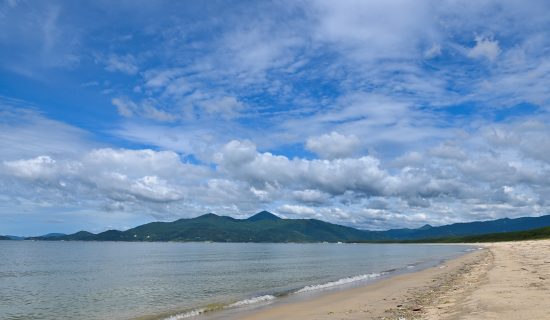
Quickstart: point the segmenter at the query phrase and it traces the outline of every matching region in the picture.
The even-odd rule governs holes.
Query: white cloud
[[[292,192],[294,200],[302,203],[317,204],[329,204],[330,195],[326,193],[322,192],[318,190],[307,189],[305,190],[298,190]]]
[[[166,204],[183,200],[187,184],[196,183],[198,179],[208,176],[208,169],[182,163],[177,154],[168,151],[109,149],[105,148],[91,150],[77,159],[57,159],[44,155],[35,158],[10,161],[4,161],[1,172],[5,177],[15,177],[24,178],[21,182],[23,187],[27,183],[30,188],[40,188],[40,192],[51,197],[57,197],[59,193],[69,193],[73,195],[69,199],[79,198],[81,202],[94,206],[101,205],[108,205],[113,201],[120,204],[124,203],[129,206],[140,204],[145,207],[160,204]]]
[[[164,122],[171,122],[175,121],[178,117],[178,116],[167,112],[160,109],[154,106],[154,103],[150,101],[146,101],[142,103],[142,111],[141,113],[145,118],[150,119],[157,121]]]
[[[135,75],[139,71],[136,60],[134,56],[130,54],[122,55],[118,55],[112,54],[107,57],[105,61],[106,67],[104,68],[108,71],[113,72],[119,71],[131,75]]]
[[[166,219],[197,214],[211,211],[242,216],[261,209],[268,209],[292,216],[310,217],[368,228],[418,226],[425,223],[438,224],[477,219],[489,219],[504,215],[513,216],[541,214],[549,207],[544,198],[550,190],[550,166],[545,158],[531,152],[528,137],[539,134],[545,128],[522,121],[512,124],[503,124],[484,129],[486,133],[474,135],[426,149],[416,156],[420,160],[395,162],[391,170],[384,168],[384,162],[371,156],[328,160],[293,158],[258,151],[253,142],[233,140],[222,147],[215,157],[217,168],[213,169],[208,165],[194,165],[182,162],[179,155],[170,151],[136,150],[104,148],[92,149],[77,156],[43,154],[34,157],[3,161],[0,172],[2,193],[13,201],[24,201],[25,206],[40,207],[83,205],[92,208],[104,208],[106,212],[139,210],[153,215],[158,219]],[[502,139],[494,132],[516,137],[512,140]]]
[[[306,206],[286,204],[278,208],[278,212],[279,211],[284,214],[288,214],[296,216],[305,217],[311,218],[316,216],[316,213],[314,209]]]
[[[123,29],[115,19],[107,17],[112,30],[124,29],[124,34],[102,35],[103,22],[78,17],[102,10],[77,11],[68,3],[42,4],[28,10],[20,6],[0,9],[0,56],[7,71],[33,76],[48,68],[86,66],[83,70],[97,72],[98,78],[77,79],[80,84],[107,77],[96,86],[87,86],[85,91],[103,90],[124,119],[96,137],[85,131],[17,106],[0,114],[0,186],[3,203],[32,212],[56,207],[83,207],[110,212],[146,212],[161,220],[211,211],[241,216],[261,209],[280,210],[365,227],[403,227],[500,217],[548,213],[550,188],[550,133],[548,127],[550,61],[545,53],[549,45],[548,1],[534,1],[528,6],[513,2],[482,1],[465,5],[465,1],[348,1],[318,1],[311,3],[289,1],[210,6],[221,19],[205,19],[202,15],[174,9],[178,4],[122,5],[112,8],[113,16],[128,15]],[[127,140],[133,145],[151,145],[162,151],[118,149],[92,142],[108,135],[115,137],[104,142]],[[118,83],[118,76],[106,71],[136,75]],[[167,12],[183,12],[172,20],[162,19]],[[304,148],[315,153],[314,158],[301,158]],[[144,11],[152,19],[142,28]],[[93,67],[89,57],[101,57]],[[137,31],[127,38],[128,26]]]
[[[314,152],[324,158],[328,159],[345,158],[358,153],[360,144],[359,139],[354,135],[343,135],[336,132],[332,132],[329,134],[325,134],[321,136],[309,138],[306,143],[306,148]]]
[[[17,160],[25,158],[33,158],[40,155],[49,155],[51,156],[62,155],[69,157],[79,154],[91,148],[99,146],[90,133],[77,127],[72,126],[65,123],[47,118],[43,115],[33,110],[9,103],[0,98],[0,151],[0,161],[5,160]]]
[[[53,177],[56,173],[56,161],[48,156],[41,156],[31,159],[8,161],[4,161],[4,165],[7,169],[10,174],[21,177],[32,179],[49,178]]]
[[[476,41],[476,45],[468,51],[467,55],[472,58],[486,58],[491,61],[494,61],[499,55],[501,51],[498,41],[491,38],[480,36],[476,36],[475,41]]]
[[[430,155],[440,158],[444,158],[460,160],[465,160],[466,156],[465,152],[455,145],[454,145],[450,143],[444,143],[432,148],[430,151]]]
[[[140,116],[144,118],[161,122],[172,122],[178,119],[178,116],[174,114],[171,114],[156,107],[155,106],[153,101],[145,100],[138,104],[126,98],[122,98],[113,98],[111,102],[116,107],[119,114],[120,115],[126,118],[130,118],[136,116]]]
[[[441,45],[436,43],[433,43],[431,47],[424,52],[424,57],[427,59],[431,59],[441,55],[442,51]]]
[[[344,193],[349,190],[370,195],[386,194],[393,186],[392,178],[384,171],[380,169],[378,160],[369,156],[351,159],[319,160],[291,159],[269,153],[258,153],[254,145],[249,142],[234,141],[228,143],[216,157],[221,169],[229,175],[248,182],[254,185],[262,185],[266,183],[288,186],[299,186],[303,189],[315,189],[336,195]]]
[[[177,187],[171,186],[165,180],[161,179],[156,176],[145,176],[136,180],[131,184],[129,189],[133,195],[143,198],[147,200],[163,202],[170,201],[177,201],[183,199],[183,194]]]
[[[217,98],[209,100],[201,101],[200,100],[199,104],[208,114],[217,115],[221,115],[222,117],[229,118],[235,117],[240,111],[244,109],[244,105],[233,97],[226,96],[226,97]]]
[[[113,98],[112,100],[112,104],[116,106],[119,114],[124,117],[132,117],[136,111],[137,111],[138,107],[134,102],[124,99],[120,98]]]
[[[334,44],[346,55],[360,61],[383,58],[401,58],[419,54],[419,45],[422,41],[431,40],[437,36],[432,8],[428,2],[413,3],[406,1],[347,1],[343,2],[325,1],[316,1],[311,11],[316,15],[314,21],[318,22],[314,32],[315,37],[321,41],[328,41]]]

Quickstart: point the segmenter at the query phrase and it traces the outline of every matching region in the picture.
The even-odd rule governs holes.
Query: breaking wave
[[[206,312],[207,310],[203,308],[199,309],[197,309],[187,312],[174,315],[168,317],[163,320],[178,320],[185,319],[198,316]]]
[[[350,277],[343,278],[338,280],[316,285],[309,285],[302,288],[293,293],[301,293],[308,292],[325,289],[356,282],[374,279],[380,277],[385,273],[372,273]]]
[[[276,299],[276,297],[272,295],[262,295],[264,296],[260,296],[248,299],[242,300],[231,304],[227,307],[238,307],[242,306],[255,304],[257,303],[270,301]]]

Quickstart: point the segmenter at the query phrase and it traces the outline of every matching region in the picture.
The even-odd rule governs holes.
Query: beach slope
[[[364,286],[340,291],[326,293],[307,299],[279,303],[268,307],[238,315],[235,319],[257,320],[282,319],[480,319],[550,319],[550,240],[528,241],[484,244],[478,246],[485,248],[450,261],[440,266],[413,273],[399,275]]]

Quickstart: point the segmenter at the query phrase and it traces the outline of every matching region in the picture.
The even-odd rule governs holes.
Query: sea
[[[12,320],[33,319],[49,320],[66,319],[158,319],[162,320],[203,319],[221,312],[233,312],[267,305],[285,299],[302,298],[328,291],[362,285],[401,273],[415,271],[437,265],[473,249],[468,246],[454,245],[404,244],[348,244],[326,243],[301,244],[243,243],[187,243],[19,241],[0,241],[0,319]]]

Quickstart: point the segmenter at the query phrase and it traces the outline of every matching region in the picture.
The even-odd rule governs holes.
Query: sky
[[[51,232],[123,230],[151,221],[167,221],[193,217],[210,212],[242,219],[264,209],[286,218],[314,218],[364,229],[374,230],[550,214],[550,1],[392,1],[138,1],[52,1],[0,0],[0,234],[35,235]]]

